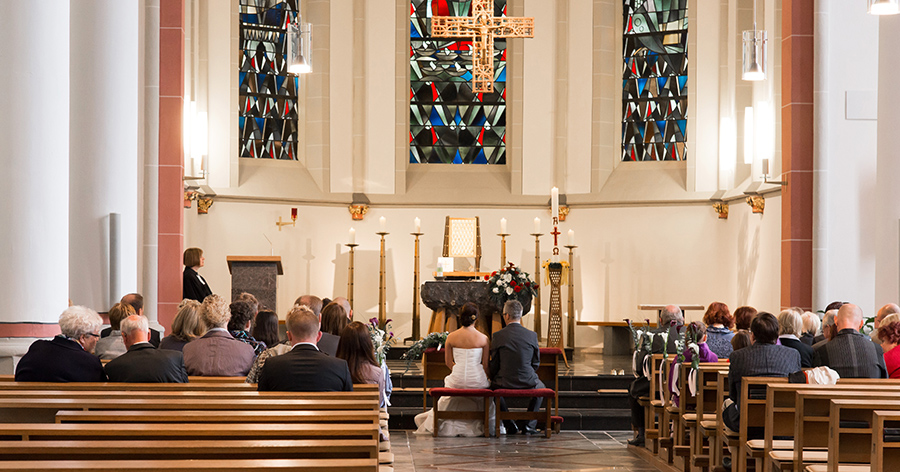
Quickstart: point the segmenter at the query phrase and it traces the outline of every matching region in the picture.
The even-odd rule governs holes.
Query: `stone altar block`
[[[259,309],[276,310],[276,279],[278,275],[283,275],[283,269],[280,256],[227,256],[228,271],[232,274],[232,286],[231,299],[234,300],[240,293],[245,292],[253,294],[258,300],[260,304]]]
[[[479,317],[476,323],[477,329],[490,337],[492,332],[500,329],[502,306],[495,305],[489,295],[489,284],[485,281],[430,281],[423,283],[420,290],[421,300],[426,306],[434,311],[428,333],[455,330],[457,326],[455,317],[465,302],[473,302],[478,306]],[[523,317],[530,312],[531,308],[530,298],[523,306]]]

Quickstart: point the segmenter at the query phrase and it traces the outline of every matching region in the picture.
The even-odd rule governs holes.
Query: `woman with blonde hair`
[[[195,300],[189,299],[184,299],[180,304],[175,318],[172,324],[172,332],[161,341],[159,348],[173,350],[182,351],[184,345],[196,338],[202,337],[206,332],[206,328],[200,318],[199,313],[201,304]]]

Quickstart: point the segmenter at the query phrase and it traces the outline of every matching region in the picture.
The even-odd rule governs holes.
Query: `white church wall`
[[[346,246],[350,226],[356,228],[355,302],[356,320],[365,320],[378,314],[379,217],[387,218],[386,256],[387,311],[396,333],[403,338],[411,334],[413,259],[413,218],[422,220],[421,259],[421,281],[432,280],[443,239],[444,216],[481,217],[483,257],[481,270],[492,271],[499,267],[499,219],[507,217],[509,233],[506,258],[533,274],[534,265],[533,219],[537,216],[542,220],[541,260],[550,258],[552,240],[547,209],[455,208],[371,208],[364,221],[352,221],[344,206],[300,206],[297,226],[278,231],[273,222],[290,214],[290,204],[216,202],[208,215],[197,215],[195,211],[185,211],[185,245],[202,247],[207,261],[201,272],[216,293],[230,294],[231,284],[225,261],[227,255],[281,255],[286,273],[279,278],[277,312],[283,318],[295,298],[305,292],[329,297],[346,294],[348,254]],[[560,246],[567,244],[567,230],[575,230],[575,297],[576,321],[619,321],[626,318],[642,319],[648,314],[637,310],[638,303],[685,303],[706,305],[712,301],[721,301],[733,308],[746,303],[768,311],[777,310],[780,290],[780,197],[769,197],[765,215],[750,214],[750,208],[741,200],[733,201],[730,219],[719,220],[708,204],[575,208],[561,227]],[[579,347],[596,347],[602,343],[602,336],[595,327],[577,327],[576,342]],[[543,290],[544,325],[546,330],[549,290]],[[422,326],[426,326],[432,311],[421,305]],[[702,312],[688,312],[688,320],[700,319]],[[533,319],[526,319],[526,325],[533,326]]]
[[[875,203],[877,221],[874,237],[877,247],[876,251],[875,286],[876,305],[897,301],[900,297],[900,241],[898,241],[898,229],[900,229],[900,199],[896,198],[897,188],[897,177],[900,173],[900,160],[897,155],[897,130],[900,125],[900,113],[897,108],[900,96],[897,91],[896,82],[899,55],[896,46],[900,40],[900,26],[895,18],[884,18],[879,21],[879,63],[881,68],[878,72],[878,134],[877,138],[878,168],[875,193],[866,194],[869,199],[863,203],[870,207]],[[873,240],[872,233],[864,234],[866,242]]]
[[[395,68],[396,60],[395,47],[396,11],[393,0],[365,0],[365,77],[366,99],[365,114],[367,118],[365,124],[366,161],[365,192],[375,194],[395,194],[394,184],[396,159],[394,154],[395,122],[392,112],[395,106]],[[332,120],[341,120],[341,116],[333,116]]]
[[[525,195],[544,194],[560,176],[555,176],[555,151],[554,130],[555,114],[559,111],[554,103],[556,72],[553,66],[557,48],[556,44],[557,14],[556,2],[543,0],[526,0],[524,15],[536,18],[535,27],[540,32],[533,38],[523,40],[525,71],[529,71],[522,78],[523,97],[522,152],[522,190]]]
[[[353,64],[347,58],[352,57],[353,43],[356,32],[353,28],[342,28],[334,27],[329,29],[329,60],[330,90],[328,105],[330,109],[330,116],[336,118],[329,121],[329,148],[330,146],[329,163],[331,169],[352,169],[353,139],[348,139],[350,122],[347,117],[352,117],[353,93],[346,93],[354,90]],[[353,193],[353,172],[330,172],[330,191],[338,193]],[[351,0],[334,0],[329,2],[330,18],[334,20],[341,19],[347,20],[353,18],[353,4]]]
[[[568,194],[591,193],[592,106],[593,76],[593,65],[594,55],[586,52],[586,45],[592,44],[593,2],[581,0],[568,0],[568,24],[562,27],[568,36],[568,55],[566,121],[565,135],[566,145],[566,170],[564,192]]]
[[[892,287],[894,297],[876,296],[876,259],[885,247],[896,249],[896,241],[884,243],[876,238],[877,202],[881,200],[875,186],[877,162],[877,126],[874,103],[868,104],[868,117],[852,116],[848,110],[858,102],[853,93],[861,91],[873,91],[877,88],[879,23],[877,18],[867,14],[864,7],[847,2],[816,2],[815,29],[820,33],[816,39],[816,62],[817,78],[814,98],[816,119],[815,163],[816,211],[814,239],[814,305],[821,308],[833,300],[851,301],[859,305],[867,316],[883,304],[896,299],[896,283]]]

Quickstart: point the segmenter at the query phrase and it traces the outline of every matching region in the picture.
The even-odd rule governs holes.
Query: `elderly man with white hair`
[[[91,309],[81,306],[74,306],[66,309],[59,317],[60,334],[50,340],[38,340],[31,344],[28,351],[21,359],[16,368],[15,381],[56,382],[104,382],[107,378],[100,359],[92,353],[100,337],[99,331],[103,322],[100,316]]]
[[[150,332],[147,318],[139,315],[130,315],[120,323],[121,334],[127,351],[106,365],[105,369],[110,381],[115,382],[162,383],[188,383],[188,377],[181,352],[163,349],[156,349],[150,342]]]

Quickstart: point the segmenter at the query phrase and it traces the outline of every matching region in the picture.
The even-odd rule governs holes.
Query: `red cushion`
[[[562,423],[564,422],[564,418],[560,416],[551,416],[551,423]]]
[[[503,397],[535,397],[552,398],[556,395],[554,389],[544,388],[539,389],[498,389],[494,390],[494,396]]]
[[[438,349],[433,347],[429,347],[424,350],[424,352],[433,352],[438,351]],[[443,351],[443,349],[440,349],[440,351]]]
[[[541,347],[543,348],[539,348],[541,354],[551,354],[562,355],[563,353],[562,349],[554,347]]]
[[[494,397],[494,391],[487,389],[458,389],[437,387],[429,390],[430,395],[435,398],[446,396],[473,397]]]

